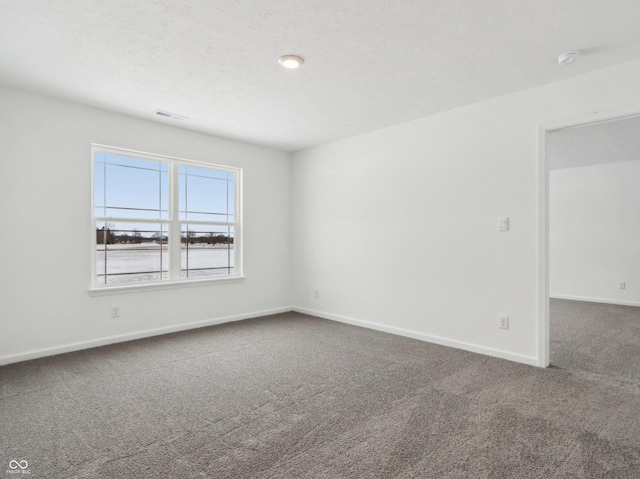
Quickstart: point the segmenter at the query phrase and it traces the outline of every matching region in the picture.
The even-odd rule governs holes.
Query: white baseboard
[[[417,332],[413,331],[333,314],[296,306],[289,306],[273,309],[182,324],[158,328],[63,345],[49,348],[44,348],[11,355],[0,356],[0,365],[4,365],[34,359],[112,344],[209,326],[286,312],[294,311],[326,319],[411,338],[495,357],[535,366],[539,365],[536,358],[478,345]]]
[[[333,314],[296,306],[293,306],[293,311],[335,321],[402,336],[451,347],[485,355],[499,358],[534,366],[539,366],[538,361],[536,357],[528,356],[497,349],[431,335],[426,334],[404,329],[380,324]]]
[[[209,326],[269,315],[292,311],[293,307],[282,307],[273,309],[253,312],[219,318],[211,319],[147,330],[130,333],[52,347],[29,351],[11,355],[0,356],[0,366],[13,363],[81,350],[117,343],[150,337]]]
[[[554,294],[550,294],[550,299],[559,299],[590,302],[603,303],[619,305],[628,306],[633,306],[640,307],[640,302],[636,301],[629,301],[614,299],[595,298],[587,297],[574,296],[570,295]]]

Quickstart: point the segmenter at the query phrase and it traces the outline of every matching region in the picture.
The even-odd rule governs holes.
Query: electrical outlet
[[[111,317],[114,318],[119,318],[120,316],[120,307],[118,306],[112,306],[111,309]]]
[[[501,316],[499,317],[500,321],[500,329],[505,329],[505,330],[509,329],[509,316]]]
[[[626,285],[625,281],[620,281],[618,284],[618,289],[622,290],[626,289]]]
[[[319,299],[320,297],[320,295],[319,290],[315,290],[315,291],[314,295],[315,299]]]

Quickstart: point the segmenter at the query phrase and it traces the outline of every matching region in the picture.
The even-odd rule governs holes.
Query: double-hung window
[[[241,236],[240,211],[241,169],[208,164],[97,145],[93,145],[92,265],[92,288],[108,288],[241,277]]]

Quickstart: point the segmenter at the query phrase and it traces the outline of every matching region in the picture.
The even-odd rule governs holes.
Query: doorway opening
[[[577,121],[544,125],[540,130],[541,172],[540,245],[541,257],[539,365],[559,367],[585,376],[596,377],[620,383],[636,384],[640,382],[640,248],[640,115],[636,112],[612,112],[607,115],[597,113]]]

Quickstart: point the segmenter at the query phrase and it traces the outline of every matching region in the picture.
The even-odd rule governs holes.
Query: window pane
[[[219,221],[224,222],[233,221],[232,217],[234,205],[228,199],[233,197],[235,175],[223,171],[187,166],[180,166],[179,171],[179,200],[180,220],[203,221]]]
[[[192,225],[182,225],[181,232],[181,278],[197,279],[231,275],[235,274],[234,230],[233,226]]]
[[[144,282],[169,280],[168,234],[168,226],[165,222],[159,224],[96,222],[96,286],[106,285],[110,286],[134,284]]]
[[[104,170],[104,158],[105,154],[101,152],[97,152],[95,155],[94,166],[94,216],[106,216],[106,212],[104,207],[105,201],[104,195],[105,193],[104,181],[105,177]]]
[[[237,275],[237,271],[234,235],[237,218],[235,214],[237,193],[241,186],[237,182],[240,170],[229,167],[217,167],[143,153],[137,153],[94,145],[92,194],[96,244],[94,266],[96,273],[94,280],[98,287],[177,281],[184,279],[202,279]],[[174,239],[170,242],[169,229],[172,233]],[[171,262],[177,267],[171,269]]]
[[[235,205],[235,174],[229,174],[228,188],[227,197],[227,202],[228,206],[227,210],[228,214],[228,221],[231,222],[235,221],[234,217]]]
[[[168,164],[161,162],[132,158],[101,152],[97,152],[94,158],[94,215],[99,216],[148,219],[168,219],[169,201],[169,177]]]

